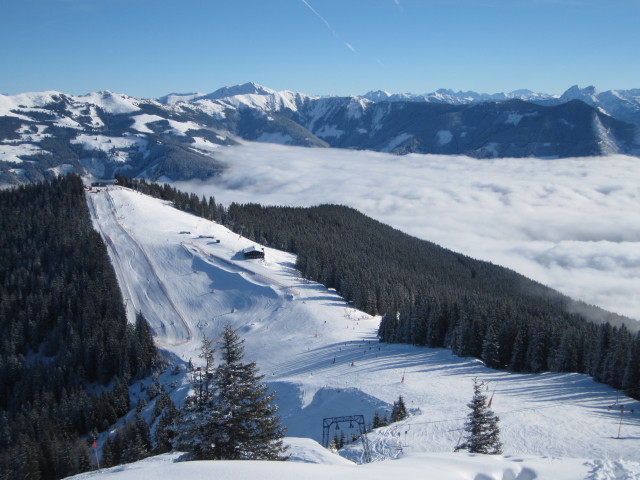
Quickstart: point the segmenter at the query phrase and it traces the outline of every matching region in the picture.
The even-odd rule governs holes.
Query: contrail
[[[300,1],[309,8],[325,25],[332,34],[336,38],[342,42],[347,48],[354,52],[356,52],[355,48],[350,44],[342,39],[325,18],[321,15],[305,0]]]

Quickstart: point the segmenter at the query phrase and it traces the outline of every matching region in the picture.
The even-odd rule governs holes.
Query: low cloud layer
[[[249,144],[238,147],[227,147],[217,150],[215,157],[230,166],[223,175],[208,183],[178,183],[178,187],[216,198],[219,202],[255,202],[264,204],[309,206],[327,202],[349,205],[370,216],[411,234],[465,254],[506,266],[576,298],[640,320],[640,159],[622,156],[553,160],[523,159],[478,160],[465,157],[426,155],[397,156],[388,154],[330,149],[312,149],[264,144]]]

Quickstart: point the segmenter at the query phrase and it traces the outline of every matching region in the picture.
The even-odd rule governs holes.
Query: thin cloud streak
[[[300,1],[305,5],[324,23],[327,28],[332,34],[332,35],[343,43],[347,48],[355,53],[356,51],[354,47],[349,43],[343,40],[340,36],[325,18],[320,14],[305,0]]]
[[[252,143],[241,146],[216,149],[216,158],[229,166],[220,177],[207,183],[189,182],[177,184],[180,188],[213,197],[225,204],[233,202],[307,206],[328,203],[349,205],[372,217],[408,233],[471,256],[503,265],[573,297],[640,320],[640,190],[640,164],[635,158],[620,156],[555,160],[519,159],[478,160],[460,156],[414,155],[399,156],[375,152],[304,148]]]

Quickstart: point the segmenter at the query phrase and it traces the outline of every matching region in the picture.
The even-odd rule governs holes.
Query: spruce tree
[[[172,428],[172,443],[175,449],[189,452],[192,459],[254,459],[275,460],[280,459],[285,450],[282,439],[285,431],[276,415],[277,407],[272,403],[276,395],[268,393],[266,385],[260,383],[263,377],[259,375],[255,362],[247,364],[242,363],[244,352],[243,342],[230,327],[226,325],[221,341],[221,363],[214,368],[214,349],[211,341],[205,338],[202,343],[200,357],[205,360],[205,367],[196,369],[192,377],[193,392],[187,399],[184,407],[180,410]]]
[[[397,422],[403,420],[408,417],[408,415],[404,401],[402,396],[399,396],[398,401],[394,402],[390,418],[391,423]]]
[[[387,426],[389,422],[386,416],[387,415],[382,415],[377,412],[374,412],[372,424],[372,428],[374,429],[382,427]]]
[[[170,439],[174,449],[188,452],[192,458],[198,460],[215,458],[213,447],[218,428],[218,418],[214,401],[215,389],[213,378],[215,371],[213,342],[204,336],[201,344],[199,357],[205,361],[204,367],[199,367],[193,370],[191,378],[193,392],[186,398],[184,406],[180,409],[166,435]]]
[[[486,384],[474,378],[474,395],[472,400],[467,406],[472,410],[468,415],[468,419],[465,425],[465,430],[467,434],[462,444],[456,446],[456,450],[463,449],[467,449],[470,453],[491,454],[502,454],[502,445],[499,439],[499,429],[498,425],[499,419],[491,410],[487,405],[487,401],[486,396],[481,393]]]
[[[218,459],[254,459],[275,460],[280,459],[285,450],[282,439],[285,429],[280,424],[280,419],[276,414],[278,407],[272,404],[275,397],[273,393],[269,394],[267,386],[261,382],[263,376],[259,374],[255,362],[242,363],[244,352],[243,340],[227,325],[222,335],[221,348],[222,361],[215,372],[216,397],[215,401],[218,424],[214,449],[214,457]]]

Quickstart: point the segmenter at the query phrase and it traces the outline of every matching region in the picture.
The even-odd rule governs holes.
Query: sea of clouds
[[[506,159],[480,160],[462,156],[418,155],[398,156],[377,152],[302,148],[268,144],[248,144],[217,149],[213,155],[229,167],[222,175],[205,183],[196,181],[174,183],[178,188],[214,197],[223,204],[253,202],[269,205],[309,206],[324,203],[349,205],[374,218],[408,233],[462,253],[508,267],[577,299],[640,320],[640,159],[626,156],[545,160],[541,159]]]

